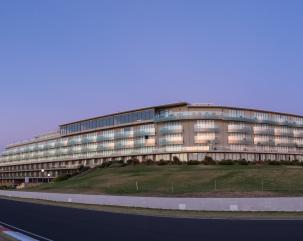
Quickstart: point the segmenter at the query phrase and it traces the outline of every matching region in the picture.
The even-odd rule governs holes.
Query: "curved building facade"
[[[244,159],[248,161],[264,161],[268,160],[277,161],[303,161],[303,116],[251,109],[199,104],[181,103],[150,107],[88,119],[61,125],[57,132],[42,135],[30,140],[7,146],[0,158],[0,182],[13,182],[36,181],[51,179],[60,175],[73,172],[81,166],[95,166],[113,160],[127,160],[134,157],[142,161],[150,159],[154,161],[165,160],[172,160],[176,155],[181,161],[196,160],[203,161],[207,155],[217,161],[229,159],[237,160]]]

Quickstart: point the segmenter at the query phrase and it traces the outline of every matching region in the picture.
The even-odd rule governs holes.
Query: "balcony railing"
[[[275,145],[277,146],[281,146],[290,147],[296,146],[297,145],[293,142],[289,142],[279,141],[275,141]]]
[[[303,143],[301,142],[296,142],[296,146],[300,148],[302,148],[303,147]]]
[[[130,148],[134,147],[134,143],[132,142],[128,142],[130,143],[115,143],[115,149],[119,149]]]
[[[260,123],[265,124],[280,125],[294,127],[303,127],[303,123],[299,122],[286,121],[282,121],[275,119],[258,119],[257,117],[249,116],[234,116],[226,113],[210,112],[195,112],[188,111],[186,112],[171,112],[166,114],[158,115],[155,116],[155,121],[158,122],[176,120],[190,119],[205,120],[221,120],[238,121],[243,122]]]
[[[160,127],[159,131],[161,135],[162,134],[171,134],[178,133],[182,133],[183,129],[182,127],[175,128],[167,127]]]
[[[134,131],[134,136],[146,136],[155,135],[155,130],[153,129],[151,130],[138,130]]]
[[[231,133],[251,133],[252,131],[251,127],[245,126],[229,125],[228,128],[228,132]]]
[[[294,133],[294,137],[299,138],[303,138],[303,131],[294,131],[293,135]]]
[[[195,139],[195,143],[198,144],[216,144],[218,143],[218,139],[217,137],[211,138],[206,138],[206,137],[204,138],[196,136]]]
[[[254,139],[254,144],[257,145],[266,145],[264,146],[268,145],[271,146],[275,145],[275,141],[272,139],[273,140],[267,139]]]
[[[274,129],[272,128],[264,128],[254,127],[253,130],[254,130],[254,134],[259,135],[266,135],[273,136],[274,134]]]
[[[179,144],[183,144],[183,139],[160,139],[159,141],[159,145],[168,145]]]
[[[114,138],[113,134],[112,136],[102,135],[101,135],[99,136],[97,136],[97,141],[100,142],[102,141],[113,140]]]
[[[124,138],[130,138],[134,136],[134,133],[132,132],[119,132],[115,133],[115,139]]]
[[[293,131],[291,130],[285,130],[275,129],[275,132],[274,132],[276,136],[280,136],[293,137],[294,135]]]
[[[228,139],[228,144],[241,144],[245,145],[252,144],[252,139],[247,138],[244,138],[240,139]]]
[[[211,126],[207,127],[208,126],[204,127],[200,126],[195,126],[194,129],[195,132],[217,132],[219,131],[219,127],[215,126]]]

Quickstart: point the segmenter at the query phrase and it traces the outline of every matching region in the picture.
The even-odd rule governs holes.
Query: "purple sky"
[[[303,1],[265,0],[256,1],[176,0],[100,1],[67,1],[57,0],[47,1],[29,0],[25,1],[3,0],[0,6],[0,97],[1,108],[0,129],[0,150],[5,145],[51,130],[55,130],[59,124],[84,118],[150,105],[169,103],[183,100],[191,102],[209,102],[219,104],[258,108],[302,114],[303,66]]]

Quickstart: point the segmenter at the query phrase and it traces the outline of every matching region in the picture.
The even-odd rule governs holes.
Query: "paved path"
[[[4,191],[0,190],[0,196],[6,196],[24,198],[30,198],[63,202],[68,202],[88,204],[123,206],[131,207],[152,208],[158,209],[185,210],[214,211],[280,211],[303,212],[303,197],[292,197],[270,198],[172,198],[150,197],[138,197],[120,196],[98,195],[67,194],[32,192],[10,191]]]
[[[152,217],[136,215],[118,214],[52,206],[0,199],[0,221],[42,236],[50,240],[61,241],[73,240],[74,241],[99,241],[103,240],[110,241],[134,241],[138,240],[151,241],[220,241],[224,240],[241,241],[283,241],[287,240],[296,241],[303,241],[303,235],[302,229],[303,225],[303,221],[292,221],[286,220],[282,221],[266,220],[211,220],[157,217]]]

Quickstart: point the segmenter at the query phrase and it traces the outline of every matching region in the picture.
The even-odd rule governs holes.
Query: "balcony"
[[[144,140],[134,141],[134,147],[142,147],[155,146],[155,139],[153,138],[154,139],[150,139]]]
[[[183,138],[181,139],[159,139],[159,145],[176,145],[183,144]]]
[[[207,132],[212,132],[214,133],[219,132],[219,127],[217,126],[195,126],[194,129],[195,132],[202,132],[200,133]]]
[[[194,139],[196,144],[217,144],[218,142],[218,137],[215,136],[211,137],[205,136],[207,137],[199,136],[195,136],[195,138]]]
[[[119,143],[120,142],[116,143],[115,144],[114,148],[117,149],[132,148],[134,147],[134,142],[125,142]]]
[[[254,130],[254,134],[257,135],[264,135],[273,136],[274,134],[275,133],[273,128],[265,127],[254,127],[253,130]]]
[[[167,134],[182,133],[183,131],[183,130],[182,126],[178,127],[160,127],[159,130],[160,134]]]
[[[294,135],[293,131],[291,130],[275,129],[275,135],[278,136],[293,137]]]
[[[67,142],[67,146],[68,144],[69,146],[72,145],[76,145],[81,143],[81,140],[79,139],[75,140],[70,140]]]
[[[231,115],[227,113],[214,112],[196,111],[185,111],[183,112],[171,112],[155,116],[155,121],[158,122],[164,121],[181,120],[186,119],[209,120],[225,120],[234,121],[247,122],[264,124],[279,125],[283,125],[293,127],[303,127],[303,124],[300,122],[296,122],[284,120],[281,121],[279,120],[268,118],[258,118],[254,116],[239,116]]]
[[[230,138],[229,136],[228,140],[228,144],[241,144],[243,145],[252,144],[252,139],[248,137],[236,138]]]
[[[117,134],[116,132],[114,136],[115,138],[116,139],[130,138],[134,136],[134,133],[132,132],[117,132]]]
[[[251,127],[247,126],[233,125],[228,125],[228,133],[251,133],[252,131]]]
[[[303,138],[303,129],[302,131],[300,130],[301,131],[295,130],[293,134],[294,134],[294,137],[299,138]]]
[[[155,116],[155,120],[156,122],[167,121],[177,120],[190,119],[222,119],[222,114],[213,112],[200,112],[190,111],[186,111],[184,112],[172,112],[161,115],[159,115]]]
[[[81,144],[86,144],[96,142],[97,138],[90,138],[86,137],[81,139]]]
[[[296,146],[300,148],[303,148],[303,142],[296,142]]]
[[[149,130],[137,130],[134,132],[134,136],[148,136],[155,135],[155,129],[151,129]]]
[[[266,139],[254,138],[254,144],[257,145],[271,146],[275,145],[275,143],[274,139]]]
[[[97,142],[105,141],[109,140],[113,140],[114,139],[114,135],[101,135],[97,136]]]
[[[275,140],[275,145],[277,146],[279,146],[292,147],[297,145],[295,143],[291,141],[281,140]]]

